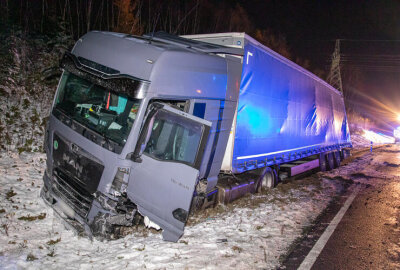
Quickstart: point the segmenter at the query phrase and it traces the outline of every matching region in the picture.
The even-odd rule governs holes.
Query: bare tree
[[[138,2],[129,0],[114,0],[113,4],[114,4],[118,11],[118,14],[115,26],[113,27],[113,31],[131,34],[141,34],[143,29],[140,29],[139,20],[137,16],[138,13],[136,12],[138,7]]]
[[[92,0],[87,0],[86,13],[86,26],[87,26],[86,28],[86,32],[89,32],[90,30],[91,19],[92,9]]]
[[[270,29],[266,29],[262,30],[258,29],[255,32],[255,38],[260,42],[266,46],[277,52],[283,56],[289,59],[291,58],[291,55],[289,47],[286,41],[285,37],[279,34],[274,34],[272,30]]]

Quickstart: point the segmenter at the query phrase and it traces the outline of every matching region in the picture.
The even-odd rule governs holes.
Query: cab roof
[[[93,31],[86,34],[76,42],[72,52],[75,56],[83,58],[117,70],[120,74],[124,74],[146,81],[150,80],[152,70],[155,64],[160,57],[170,54],[174,55],[181,54],[200,55],[204,57],[205,54],[211,56],[222,59],[215,54],[228,54],[243,55],[243,50],[188,39],[168,34],[164,32],[159,32],[142,36],[134,36],[125,34],[110,32]],[[194,60],[193,64],[195,69],[196,64]]]

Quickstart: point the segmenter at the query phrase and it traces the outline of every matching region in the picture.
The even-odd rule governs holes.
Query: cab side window
[[[193,166],[197,156],[198,148],[202,134],[203,128],[201,124],[190,121],[181,117],[170,114],[162,110],[160,110],[155,117],[154,120],[150,136],[144,151],[149,156],[159,160],[174,161],[178,161]]]

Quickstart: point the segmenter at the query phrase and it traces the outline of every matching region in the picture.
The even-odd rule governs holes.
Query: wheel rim
[[[273,188],[275,186],[275,182],[273,170],[272,171],[269,167],[269,171],[268,168],[262,177],[262,187],[268,188]]]

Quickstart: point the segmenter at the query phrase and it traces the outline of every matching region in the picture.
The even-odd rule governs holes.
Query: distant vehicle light
[[[393,143],[395,142],[395,138],[381,134],[379,134],[369,130],[362,130],[364,131],[363,136],[365,138],[369,141],[373,142],[374,143],[383,143],[381,144],[389,143]]]
[[[400,126],[395,129],[393,134],[395,138],[400,139]]]

